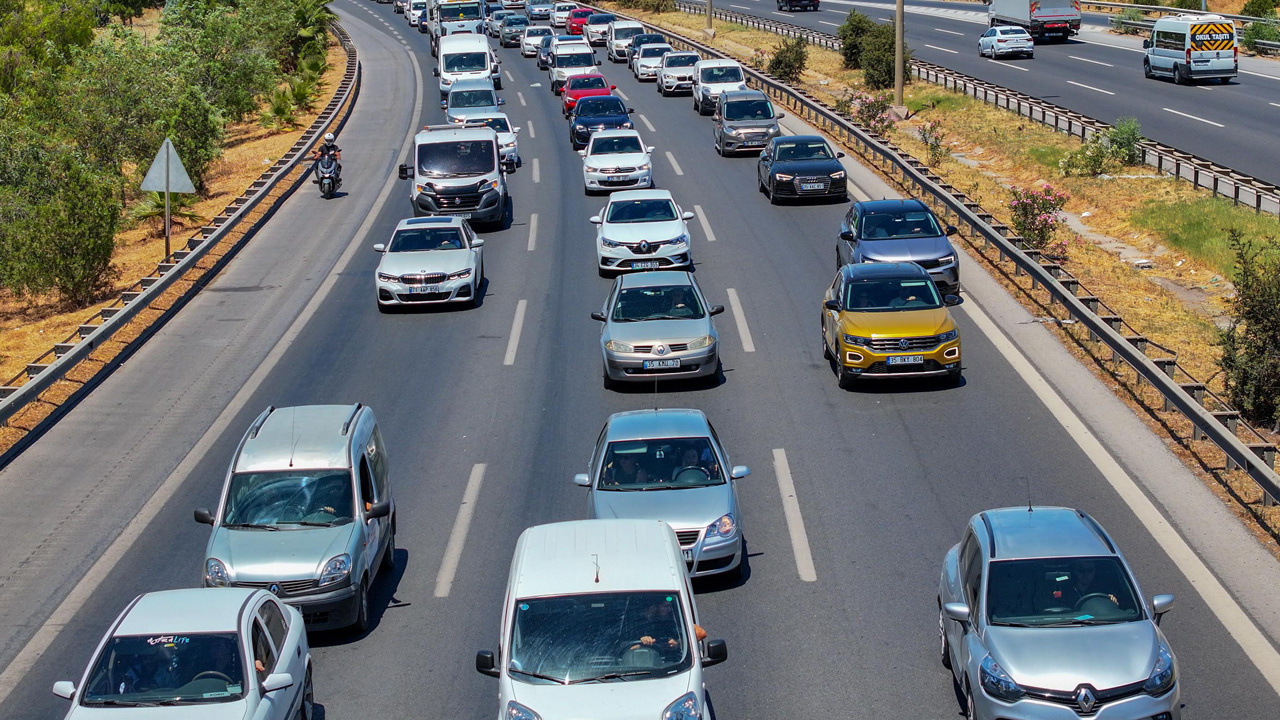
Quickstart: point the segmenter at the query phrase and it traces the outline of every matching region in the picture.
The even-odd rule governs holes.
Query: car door
[[[362,561],[359,565],[360,570],[367,571],[368,577],[372,578],[377,570],[376,561],[379,550],[382,546],[387,533],[386,523],[389,522],[389,517],[366,519],[363,513],[368,511],[379,499],[373,479],[372,465],[365,449],[369,440],[367,432],[360,437],[361,442],[354,447],[352,456],[358,458],[356,470],[359,506],[362,513],[359,520],[363,533],[363,544]],[[356,577],[353,571],[353,583]]]
[[[822,330],[825,341],[833,354],[838,352],[838,346],[836,332],[839,326],[839,310],[832,310],[825,307],[825,301],[835,300],[839,301],[843,294],[843,274],[838,272],[832,285],[827,292],[824,298],[824,306],[822,310]],[[838,363],[840,358],[836,357]]]
[[[717,100],[716,106],[713,113],[713,139],[718,144],[721,140],[723,136],[724,130],[723,126],[724,120],[725,98],[723,93]]]
[[[603,470],[604,457],[607,445],[606,440],[608,429],[607,423],[599,435],[592,454],[588,462],[588,476],[591,481],[588,486],[587,497],[587,517],[594,520],[597,516],[595,509],[595,498],[596,488],[600,480],[600,476]]]
[[[992,38],[996,31],[993,27],[981,35],[979,41],[979,46],[980,54],[983,54],[987,52],[990,42],[990,38]]]
[[[960,549],[959,560],[959,596],[954,600],[969,605],[971,618],[978,618],[981,613],[980,603],[981,599],[982,576],[984,568],[980,544],[972,532],[968,531]],[[948,620],[948,640],[954,656],[952,665],[960,676],[971,659],[970,643],[977,640],[975,622],[967,624]],[[968,637],[972,634],[976,635],[972,638]]]
[[[249,669],[255,684],[254,694],[258,697],[259,701],[253,716],[254,720],[288,720],[293,688],[263,694],[261,688],[266,678],[275,671],[278,664],[278,656],[269,633],[255,612],[250,620],[248,653],[251,660]]]
[[[773,155],[775,148],[775,144],[771,143],[762,152],[758,164],[758,178],[761,184],[768,186],[768,176],[773,160]]]
[[[294,680],[293,686],[272,694],[279,696],[272,701],[287,699],[287,702],[276,702],[280,713],[275,716],[283,719],[291,717],[301,701],[305,688],[306,661],[300,643],[302,628],[291,628],[288,620],[288,616],[274,598],[264,598],[256,613],[258,620],[265,629],[274,649],[276,657],[276,665],[272,672],[290,674]]]
[[[730,485],[732,496],[732,508],[739,530],[739,534],[745,534],[743,520],[739,498],[737,481],[733,476],[731,458],[727,455],[727,451],[718,436],[713,425],[708,420],[708,426],[714,451],[716,455],[722,477],[726,478]]]
[[[860,218],[860,214],[856,206],[848,211],[842,223],[837,241],[838,261],[841,266],[855,262],[855,256],[857,241],[857,230]]]
[[[389,467],[385,443],[381,435],[379,426],[374,422],[365,450],[369,460],[375,497],[377,502],[392,501],[392,494],[389,479]],[[392,525],[394,521],[393,513],[386,517],[379,520],[382,531],[382,543],[384,547],[379,549],[379,553],[394,553],[395,548],[391,544],[395,538]]]

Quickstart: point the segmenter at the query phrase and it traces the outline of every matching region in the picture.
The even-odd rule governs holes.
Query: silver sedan
[[[683,271],[654,271],[622,275],[616,279],[602,311],[591,313],[592,318],[604,323],[600,337],[605,388],[610,388],[618,381],[656,381],[661,379],[710,378],[717,383],[719,378],[718,336],[711,317],[725,311],[722,305],[709,306],[691,274]]]
[[[610,416],[592,454],[587,473],[575,476],[575,483],[588,489],[588,514],[590,518],[656,519],[666,522],[675,532],[692,577],[724,573],[736,575],[742,571],[743,545],[742,519],[737,498],[736,481],[751,473],[746,466],[732,466],[706,416],[700,410],[664,409],[621,412]]]

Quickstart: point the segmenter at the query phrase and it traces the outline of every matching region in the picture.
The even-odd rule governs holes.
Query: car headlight
[[[215,558],[209,558],[206,562],[205,582],[208,587],[225,587],[230,585],[229,575],[224,564],[219,560]]]
[[[377,275],[378,280],[382,282],[388,282],[395,283],[400,281],[400,277],[396,275],[380,272],[378,272]]]
[[[851,335],[847,334],[843,334],[843,339],[846,344],[850,345],[866,347],[870,345],[871,340],[870,338]]]
[[[507,143],[503,143],[502,147],[505,148],[512,148],[516,147],[517,143],[516,139],[511,141],[511,142]]]
[[[651,167],[651,163],[645,163],[636,167],[637,171],[648,171]]]
[[[611,340],[606,342],[605,346],[607,350],[615,352],[629,353],[634,352],[634,347],[627,343],[615,340]]]
[[[775,123],[774,125],[770,126],[768,130],[768,134],[772,135],[776,135],[780,133],[781,129],[779,125]]]
[[[434,189],[431,185],[427,184],[417,184],[416,187],[417,191],[420,193],[434,194]]]
[[[725,130],[725,134],[730,136],[737,137],[742,134],[740,130],[731,128]]]
[[[630,121],[628,121],[623,123],[621,127],[624,129],[634,129],[634,123]]]
[[[621,246],[621,244],[617,242],[607,238],[601,237],[600,240],[602,246],[608,248],[616,248]]]
[[[323,587],[329,585],[342,581],[348,577],[351,569],[350,556],[344,553],[329,560],[325,565],[320,574],[319,582],[319,586]]]
[[[514,701],[509,701],[506,713],[507,720],[541,720],[540,715],[529,708]]]
[[[1169,648],[1162,644],[1159,648],[1156,662],[1150,676],[1143,686],[1144,692],[1154,696],[1159,696],[1164,694],[1172,688],[1176,680],[1173,656]]]
[[[953,329],[953,330],[943,333],[937,336],[938,342],[943,343],[955,340],[958,336],[958,329]]]
[[[709,347],[715,343],[715,338],[709,334],[698,338],[692,341],[687,344],[688,349],[693,350],[703,349]]]
[[[837,180],[845,178],[846,173],[842,170],[835,172],[830,174],[830,177]]]
[[[736,523],[732,514],[725,514],[709,526],[706,533],[706,537],[730,537],[736,530]]]
[[[463,279],[470,277],[473,270],[472,268],[468,268],[448,274],[447,278],[450,280]]]
[[[935,261],[939,266],[953,264],[956,260],[956,256],[953,254],[939,258]]]
[[[683,234],[671,240],[670,244],[674,246],[686,245],[689,241],[689,237],[687,234]]]
[[[496,179],[486,182],[483,187],[486,189],[497,190],[500,188],[500,181]]]
[[[790,181],[794,179],[793,175],[781,173],[775,173],[775,179],[779,181]]]
[[[448,78],[441,78],[440,84],[445,85],[451,85],[453,81],[452,79]]]
[[[992,697],[1005,702],[1015,702],[1026,693],[1011,677],[991,656],[986,655],[980,665],[980,683],[984,691]]]
[[[693,692],[689,692],[672,702],[663,712],[661,720],[700,720],[700,711],[698,698]]]

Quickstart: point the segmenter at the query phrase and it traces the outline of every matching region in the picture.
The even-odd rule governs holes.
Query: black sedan
[[[629,115],[635,111],[626,106],[620,98],[610,95],[583,98],[576,103],[571,118],[569,133],[572,146],[575,151],[585,147],[593,132],[606,129],[631,129],[634,127]]]
[[[760,156],[757,173],[759,190],[768,196],[772,204],[778,204],[782,199],[812,197],[833,198],[843,202],[847,200],[847,175],[839,159],[844,157],[844,153],[835,151],[822,136],[781,136],[772,140]]]

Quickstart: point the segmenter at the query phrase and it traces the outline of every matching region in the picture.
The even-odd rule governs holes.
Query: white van
[[[594,51],[584,43],[570,42],[563,45],[554,46],[549,57],[548,77],[553,93],[559,95],[568,78],[577,75],[595,73],[600,61],[595,59]]]
[[[1160,18],[1155,22],[1150,38],[1143,41],[1145,56],[1143,64],[1145,77],[1171,77],[1176,84],[1185,84],[1194,80],[1215,78],[1225,84],[1238,75],[1238,40],[1233,22],[1221,16],[1205,14],[1168,16]]]
[[[437,65],[433,70],[433,75],[439,78],[439,90],[442,99],[446,98],[452,85],[460,80],[483,79],[492,81],[494,89],[501,89],[501,75],[497,60],[485,36],[472,34],[459,34],[440,38]]]
[[[610,519],[567,522],[530,527],[520,536],[512,562],[502,612],[497,652],[479,651],[476,657],[476,671],[499,679],[499,719],[508,720],[566,720],[585,717],[688,718],[708,717],[702,669],[726,660],[727,650],[723,640],[700,640],[697,610],[683,557],[674,532],[664,521]]]

